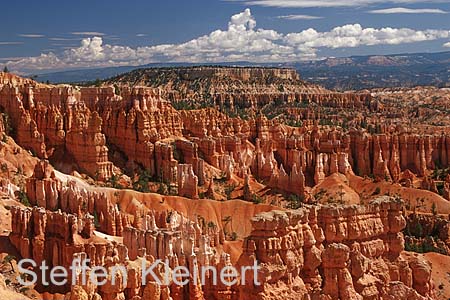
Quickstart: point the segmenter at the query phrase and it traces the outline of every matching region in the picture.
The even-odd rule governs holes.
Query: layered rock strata
[[[75,88],[67,86],[43,86],[34,82],[5,79],[0,91],[0,106],[9,113],[10,125],[16,133],[18,143],[40,157],[48,159],[64,166],[73,160],[79,169],[98,179],[107,179],[120,170],[113,166],[112,162],[128,173],[144,168],[153,178],[174,184],[178,182],[178,165],[191,164],[200,187],[212,180],[206,169],[213,167],[223,172],[227,179],[237,176],[243,179],[248,174],[278,190],[302,196],[306,187],[317,185],[326,177],[337,172],[344,174],[353,173],[362,176],[370,176],[378,180],[400,181],[401,173],[408,170],[419,176],[425,176],[430,169],[449,167],[450,137],[446,134],[423,135],[408,133],[404,131],[375,134],[370,134],[367,130],[350,128],[346,131],[312,124],[297,128],[284,125],[276,119],[270,120],[263,116],[247,120],[232,118],[212,108],[177,111],[163,98],[164,90],[145,87],[127,87]],[[260,73],[261,78],[281,78],[280,80],[298,80],[288,71]],[[245,80],[254,71],[242,71],[230,76]],[[187,189],[196,190],[193,184]],[[190,184],[196,180],[189,180]]]
[[[162,292],[174,299],[213,299],[224,297],[228,299],[266,299],[277,289],[278,298],[298,299],[389,299],[394,295],[411,299],[432,299],[434,295],[430,267],[420,256],[406,255],[404,251],[404,240],[401,231],[407,223],[401,213],[402,203],[384,196],[366,206],[306,206],[296,211],[272,211],[255,216],[252,220],[253,231],[243,242],[243,251],[235,266],[239,271],[244,266],[259,265],[257,273],[249,272],[238,278],[244,285],[215,285],[212,277],[208,277],[203,287],[192,283],[200,278],[191,277],[189,285],[181,286],[170,283],[160,285],[152,281],[143,287],[138,281],[140,271],[138,263],[145,257],[152,263],[156,259],[167,260],[171,270],[184,265],[195,275],[194,269],[207,266],[213,266],[219,269],[232,265],[229,255],[222,252],[223,235],[217,227],[202,225],[196,221],[191,221],[176,212],[161,212],[135,213],[132,224],[128,222],[123,231],[123,244],[109,241],[99,237],[94,231],[95,221],[93,216],[87,214],[83,217],[58,212],[49,212],[42,208],[12,208],[12,229],[10,240],[23,257],[40,261],[45,260],[53,265],[69,266],[74,257],[84,256],[93,260],[93,265],[112,267],[118,264],[126,265],[128,280],[126,284],[99,288],[72,287],[70,296],[79,292],[90,294],[98,293],[105,299],[144,299],[158,290],[156,299],[162,299]]]
[[[80,217],[88,213],[96,217],[97,229],[110,235],[121,236],[125,220],[115,204],[111,203],[110,199],[103,193],[88,190],[78,187],[75,181],[69,181],[65,184],[55,176],[55,172],[47,160],[43,160],[36,164],[33,175],[27,179],[26,186],[26,192],[31,204],[45,209],[54,211],[59,209],[67,213],[74,214]]]
[[[239,288],[240,299],[265,299],[272,289],[279,290],[280,298],[291,299],[301,299],[307,295],[312,299],[389,299],[394,291],[400,288],[412,299],[430,299],[434,296],[430,266],[418,257],[403,257],[404,241],[401,231],[406,223],[401,213],[402,204],[385,198],[373,202],[366,206],[332,206],[306,207],[296,211],[274,211],[256,216],[252,219],[253,229],[251,235],[244,240],[244,249],[237,265],[247,265],[257,260],[262,268],[258,276],[261,285],[255,285],[250,279],[245,286]]]

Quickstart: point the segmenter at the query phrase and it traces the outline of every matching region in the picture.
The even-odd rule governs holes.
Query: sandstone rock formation
[[[102,287],[83,284],[78,277],[75,286],[66,286],[50,291],[44,286],[38,287],[45,292],[59,292],[72,300],[208,299],[431,299],[435,297],[430,267],[421,256],[404,252],[415,247],[431,247],[435,252],[448,253],[448,221],[436,216],[409,216],[407,224],[401,213],[406,207],[395,199],[383,198],[364,206],[324,205],[310,206],[321,192],[325,202],[338,202],[321,189],[331,182],[341,184],[342,190],[356,195],[352,203],[366,203],[376,195],[419,192],[435,196],[440,209],[447,209],[446,199],[450,199],[450,132],[435,120],[426,126],[412,126],[412,122],[430,117],[429,112],[410,101],[409,120],[402,118],[396,93],[336,93],[302,82],[296,72],[283,69],[227,68],[143,70],[152,86],[155,73],[162,74],[158,87],[127,86],[127,77],[116,78],[111,86],[81,87],[44,85],[12,75],[0,74],[0,133],[3,140],[0,146],[1,171],[9,176],[0,181],[1,197],[17,199],[25,192],[33,208],[11,207],[12,230],[10,240],[22,257],[67,267],[73,258],[90,257],[93,266],[126,266],[127,282],[116,285],[109,281]],[[169,261],[158,264],[157,275],[184,265],[192,272],[201,267],[251,266],[256,262],[262,269],[256,274],[246,274],[244,286],[215,285],[210,271],[204,285],[195,285],[201,278],[192,274],[187,286],[150,281],[143,285],[139,278],[144,258],[149,264],[160,259]],[[238,220],[239,234],[230,231],[225,242],[225,224],[214,224],[244,206],[269,211],[252,218],[253,230],[249,232],[247,210],[245,221]],[[13,161],[16,171],[10,178],[9,148],[33,157],[32,176],[19,172],[20,156]],[[276,210],[268,204],[285,206],[290,198],[297,199],[299,210]],[[445,101],[427,94],[424,103],[446,109]],[[146,193],[165,186],[169,188],[166,196]],[[136,183],[143,185],[142,193],[126,190]],[[191,206],[202,213],[202,217],[191,214]],[[242,231],[248,235],[241,246]],[[239,200],[255,201],[254,205]]]
[[[188,220],[178,213],[164,214],[153,213],[142,216],[135,216],[139,228],[127,227],[123,233],[124,245],[102,238],[94,232],[94,217],[88,214],[81,218],[61,212],[49,212],[42,208],[25,209],[15,207],[11,209],[12,217],[12,231],[9,238],[23,257],[31,258],[38,264],[45,260],[50,268],[58,265],[68,269],[76,258],[80,263],[86,258],[91,260],[90,267],[103,266],[111,270],[115,266],[125,266],[127,274],[120,274],[113,285],[110,277],[106,284],[97,287],[89,283],[83,284],[82,277],[74,279],[76,286],[70,286],[73,278],[69,277],[69,284],[60,288],[60,292],[67,292],[68,299],[135,299],[204,299],[202,287],[192,283],[184,287],[171,282],[161,286],[151,275],[145,285],[141,279],[143,258],[147,260],[146,265],[150,266],[156,259],[167,260],[169,266],[164,262],[155,270],[164,284],[164,268],[174,269],[182,264],[191,270],[197,269],[197,275],[200,265],[222,267],[230,264],[229,260],[223,263],[212,249],[219,246],[219,232],[217,228],[200,228],[198,224]],[[230,287],[224,287],[207,291],[211,294],[215,293],[215,297],[224,292],[230,293]],[[212,287],[212,278],[208,278],[207,284]],[[122,282],[122,278],[127,278],[127,282]],[[199,280],[199,276],[190,280]]]
[[[434,252],[441,253],[446,255],[450,255],[450,221],[439,216],[427,215],[411,214],[406,219],[407,223],[405,230],[404,229],[406,246],[411,251]]]
[[[58,165],[76,164],[78,169],[98,179],[107,179],[120,170],[116,166],[129,173],[140,168],[146,170],[153,178],[176,184],[179,177],[177,173],[179,164],[191,164],[199,186],[206,184],[211,178],[207,171],[210,167],[219,168],[230,180],[233,175],[243,178],[248,169],[255,179],[270,182],[272,188],[301,196],[306,188],[320,183],[325,177],[337,172],[344,174],[353,173],[362,176],[372,176],[378,180],[398,181],[402,172],[409,170],[419,176],[424,176],[438,164],[442,168],[449,166],[448,142],[450,138],[446,134],[422,135],[404,132],[388,132],[387,127],[383,127],[380,134],[369,133],[364,129],[350,128],[346,131],[318,126],[316,122],[300,129],[287,126],[275,120],[270,120],[263,116],[248,120],[230,117],[212,108],[176,111],[162,96],[165,90],[145,87],[128,87],[76,88],[65,86],[43,86],[34,82],[4,79],[0,94],[0,104],[10,115],[11,126],[17,130],[17,140],[20,145],[31,150],[40,158],[47,158]],[[234,71],[220,69],[201,69],[195,72],[179,71],[195,78],[225,73],[239,81],[248,80],[252,76],[270,86],[270,80],[289,80],[293,86],[300,85],[297,75],[288,70],[279,71],[268,69],[261,72],[248,69]],[[310,89],[311,95],[320,95],[320,90]],[[195,190],[194,180],[190,180],[189,189]]]
[[[193,199],[198,199],[198,177],[194,174],[193,170],[192,165],[184,164],[179,164],[177,169],[178,179],[178,195],[181,196]]]
[[[27,179],[27,194],[31,204],[52,211],[60,209],[64,212],[74,214],[80,217],[88,213],[98,218],[98,229],[108,234],[120,236],[122,232],[123,225],[125,221],[118,209],[105,194],[84,189],[77,186],[75,181],[69,181],[65,185],[56,177],[53,169],[46,160],[43,160],[36,164],[33,176]]]
[[[239,265],[247,265],[257,259],[261,267],[258,277],[262,285],[256,285],[249,279],[246,285],[239,288],[239,292],[244,299],[265,299],[270,293],[271,289],[279,291],[279,298],[300,299],[308,295],[313,299],[389,299],[392,282],[398,282],[402,287],[403,298],[407,296],[413,299],[428,299],[434,296],[430,274],[430,267],[416,257],[403,258],[404,240],[401,232],[406,223],[401,213],[402,203],[383,198],[365,206],[334,206],[306,207],[296,211],[274,211],[257,216],[252,220],[253,232],[244,240],[244,251],[238,262]]]

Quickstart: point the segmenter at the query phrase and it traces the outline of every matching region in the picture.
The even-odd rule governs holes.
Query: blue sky
[[[12,70],[24,73],[38,71],[139,64],[174,61],[182,62],[263,61],[294,61],[336,56],[414,52],[436,52],[450,50],[450,3],[446,1],[387,0],[205,0],[177,1],[173,0],[157,1],[150,0],[116,1],[112,0],[44,1],[29,1],[2,2],[2,26],[0,26],[0,66],[6,64]]]

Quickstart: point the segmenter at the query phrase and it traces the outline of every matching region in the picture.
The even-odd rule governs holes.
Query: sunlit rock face
[[[433,284],[431,280],[431,267],[421,259],[411,256],[403,256],[404,240],[401,231],[407,223],[401,213],[402,203],[385,197],[374,201],[366,206],[331,206],[307,207],[294,211],[273,211],[256,216],[252,219],[253,231],[244,241],[243,253],[239,259],[238,264],[243,265],[251,264],[255,260],[259,262],[262,268],[257,276],[262,285],[255,285],[252,280],[248,280],[246,285],[239,288],[240,299],[280,299],[284,297],[288,299],[301,299],[308,296],[312,299],[389,299],[394,291],[400,295],[414,299],[428,299],[434,297]],[[275,289],[278,295],[271,294]]]
[[[211,281],[186,295],[187,287],[179,287],[175,285],[161,286],[154,282],[143,286],[129,282],[127,286],[114,286],[113,292],[103,286],[91,290],[84,288],[86,293],[109,297],[121,295],[139,297],[125,299],[140,299],[152,291],[168,289],[167,294],[179,299],[201,299],[207,295],[214,297],[224,293],[233,299],[279,299],[271,293],[276,290],[289,300],[307,296],[319,299],[388,299],[393,291],[417,299],[429,299],[434,296],[431,269],[427,262],[416,256],[404,255],[404,240],[401,231],[407,223],[401,213],[401,202],[385,197],[374,201],[366,206],[311,206],[293,211],[272,211],[255,216],[252,220],[253,230],[244,241],[243,251],[236,264],[236,269],[256,264],[261,268],[255,273],[247,274],[244,285],[230,287],[213,285]],[[134,278],[139,270],[138,261],[143,258],[168,260],[170,268],[185,266],[191,270],[203,266],[214,266],[218,268],[231,264],[229,255],[220,251],[223,241],[219,229],[212,227],[206,228],[175,212],[170,214],[153,212],[143,215],[136,215],[133,224],[127,224],[123,232],[123,245],[96,236],[94,218],[88,214],[81,218],[61,212],[51,212],[38,207],[31,209],[12,208],[12,229],[10,240],[23,257],[34,258],[38,263],[45,260],[55,266],[59,265],[69,267],[74,257],[85,255],[97,265],[110,267],[119,264],[126,264],[129,278]],[[72,287],[72,294],[78,290]]]
[[[225,172],[228,179],[233,175],[244,179],[246,173],[259,180],[266,181],[272,188],[304,197],[305,187],[320,184],[327,176],[336,173],[373,177],[377,180],[400,181],[402,172],[408,170],[419,176],[424,176],[438,164],[442,168],[449,166],[449,137],[445,134],[423,135],[402,131],[394,132],[381,129],[382,133],[372,134],[356,126],[344,131],[338,128],[317,125],[306,120],[303,128],[290,127],[275,119],[270,120],[263,115],[245,119],[231,117],[213,108],[193,110],[175,110],[168,100],[167,87],[130,87],[126,86],[82,87],[44,85],[9,75],[3,75],[0,93],[0,106],[8,112],[10,125],[16,133],[16,140],[20,146],[30,150],[37,156],[70,170],[75,169],[96,179],[106,180],[124,170],[144,169],[153,177],[172,183],[178,183],[178,165],[189,164],[201,187],[212,178],[206,170],[211,166]],[[291,70],[283,69],[254,69],[200,68],[196,69],[177,70],[188,80],[202,78],[214,80],[226,76],[247,84],[258,82],[265,87],[270,87],[272,81],[288,81],[292,87],[306,90],[314,103],[334,109],[352,104],[356,110],[371,110],[372,102],[370,94],[347,94],[329,96],[336,104],[317,100],[327,94],[322,89],[300,81],[298,74]],[[195,181],[193,177],[185,182],[193,188]],[[126,78],[118,78],[117,83],[126,82]],[[293,103],[303,103],[301,99],[292,99]],[[278,99],[280,90],[272,96]],[[348,97],[348,101],[340,101],[341,97]]]
[[[450,139],[447,132],[423,133],[387,123],[373,127],[380,115],[369,116],[385,109],[370,93],[336,93],[303,82],[295,71],[284,69],[230,68],[195,68],[166,71],[158,87],[129,86],[127,77],[117,79],[111,86],[81,87],[44,85],[12,75],[0,75],[0,107],[8,115],[0,118],[0,157],[3,177],[0,183],[0,192],[11,198],[21,200],[22,204],[10,205],[11,229],[9,239],[22,257],[68,267],[74,258],[90,258],[93,266],[112,267],[122,265],[126,266],[127,283],[115,285],[108,281],[105,286],[83,285],[78,278],[75,286],[37,287],[45,292],[64,294],[66,299],[133,299],[434,299],[435,295],[430,266],[422,257],[405,251],[403,204],[395,198],[383,197],[371,202],[378,195],[392,195],[407,188],[440,197],[437,210],[446,210],[446,199],[450,199],[450,176],[441,175],[450,163]],[[204,285],[192,284],[200,279],[193,275],[187,286],[151,281],[143,285],[140,276],[144,257],[150,263],[160,259],[167,262],[159,264],[156,272],[159,277],[165,270],[183,266],[192,271],[203,266],[239,268],[256,264],[261,269],[256,273],[247,273],[242,286],[214,285],[210,273]],[[408,219],[409,227],[422,227],[421,234],[433,235],[437,227],[441,244],[448,242],[448,222],[437,221],[436,216],[417,216]],[[322,121],[339,121],[342,112],[356,113],[344,126],[324,125]],[[174,109],[187,98],[200,101],[202,109]],[[280,116],[260,113],[266,107],[290,105]],[[27,175],[19,171],[23,163],[16,157],[2,164],[12,154],[30,161]],[[346,192],[356,194],[354,202],[367,205],[343,205]],[[336,187],[342,194],[339,202],[324,190]],[[304,124],[287,125],[283,113],[289,114]],[[288,199],[295,199],[298,210],[286,210]],[[407,236],[408,244],[423,243],[425,239]],[[209,95],[210,107],[204,108],[204,95]],[[248,116],[235,116],[242,109],[247,109]],[[197,81],[197,87],[190,86],[190,81]],[[317,194],[322,194],[324,200],[319,202]],[[141,184],[140,191],[133,183]]]

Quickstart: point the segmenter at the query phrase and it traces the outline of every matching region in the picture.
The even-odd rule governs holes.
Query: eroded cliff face
[[[32,258],[39,263],[45,260],[51,266],[70,266],[74,258],[86,257],[92,260],[91,266],[105,266],[109,268],[118,265],[126,266],[128,279],[127,284],[120,285],[63,287],[60,292],[71,292],[68,299],[82,299],[77,294],[99,295],[104,299],[148,299],[149,295],[155,299],[224,299],[325,299],[391,299],[395,296],[401,299],[432,299],[434,296],[430,265],[419,256],[405,255],[402,231],[406,223],[401,211],[401,203],[385,196],[365,206],[332,206],[306,207],[293,211],[272,211],[255,216],[252,220],[253,230],[243,243],[243,251],[235,266],[239,270],[245,266],[253,266],[255,262],[260,267],[257,273],[247,272],[243,280],[246,284],[229,286],[215,285],[212,277],[208,277],[204,286],[192,284],[199,278],[190,277],[191,283],[183,287],[170,282],[162,286],[154,280],[142,286],[140,278],[142,265],[141,260],[145,258],[151,263],[158,259],[167,261],[171,270],[184,265],[194,274],[193,269],[211,265],[219,270],[232,265],[229,254],[223,252],[223,235],[217,227],[210,227],[191,220],[176,212],[151,212],[141,215],[135,215],[132,222],[127,223],[122,234],[123,242],[107,239],[95,232],[95,221],[93,216],[86,214],[82,217],[64,213],[47,211],[43,208],[12,208],[12,229],[10,240],[23,257]]]
[[[161,89],[139,87],[131,88],[125,87],[117,90],[113,87],[76,89],[64,86],[43,86],[17,81],[6,81],[0,92],[0,104],[10,116],[10,126],[16,131],[17,141],[21,146],[31,150],[40,158],[47,158],[55,164],[69,165],[75,161],[77,169],[97,179],[104,180],[124,171],[132,173],[139,168],[147,170],[150,176],[171,183],[178,183],[179,194],[195,198],[198,193],[196,189],[211,180],[211,167],[219,169],[229,178],[236,176],[244,179],[247,174],[266,183],[270,188],[308,198],[307,188],[320,184],[328,176],[335,173],[369,176],[379,180],[400,181],[402,172],[408,170],[419,176],[424,176],[438,164],[442,169],[450,165],[450,139],[447,134],[421,135],[402,131],[371,134],[362,129],[351,129],[347,131],[312,124],[298,128],[287,126],[276,119],[270,120],[263,116],[248,120],[230,117],[212,108],[176,111],[161,95]],[[263,69],[259,75],[233,73],[229,75],[242,80],[291,80],[297,85],[295,76],[286,70],[275,71]],[[207,70],[195,75],[182,75],[200,77],[204,73],[227,72],[227,69]],[[220,75],[210,75],[214,79]]]
[[[407,225],[404,231],[405,235],[406,248],[410,251],[429,252],[435,252],[450,256],[450,221],[442,216],[432,215],[423,215],[412,213],[406,218],[407,222]]]
[[[96,112],[92,112],[82,103],[77,102],[72,87],[50,87],[44,88],[30,84],[23,86],[16,86],[8,84],[1,89],[0,104],[7,113],[11,122],[10,126],[14,129],[18,143],[24,147],[31,150],[40,158],[47,158],[57,151],[62,151],[63,155],[73,157],[81,170],[93,176],[105,179],[111,177],[113,173],[112,166],[107,157],[108,153],[105,137],[101,131],[102,120]],[[65,156],[63,159],[70,160]]]
[[[76,259],[90,259],[89,267],[102,266],[110,270],[115,266],[122,266],[126,268],[126,275],[119,272],[114,282],[110,276],[106,285],[96,286],[91,283],[84,284],[81,276],[73,279],[77,285],[71,286],[72,274],[69,275],[68,283],[60,287],[53,287],[38,286],[43,291],[54,293],[67,293],[68,299],[112,299],[206,299],[208,294],[218,298],[221,293],[231,295],[230,286],[213,286],[213,280],[210,274],[204,287],[193,282],[199,281],[201,277],[190,278],[191,283],[186,286],[180,286],[171,281],[165,282],[165,267],[171,272],[178,266],[185,266],[193,275],[196,268],[198,276],[200,276],[199,267],[204,266],[213,266],[220,270],[225,266],[231,265],[229,256],[218,248],[223,241],[217,227],[202,227],[196,222],[191,221],[174,211],[169,214],[153,212],[143,215],[134,216],[133,225],[127,224],[123,234],[123,240],[104,236],[95,231],[95,218],[88,213],[81,217],[59,211],[52,212],[36,207],[32,209],[15,207],[11,209],[12,219],[12,231],[10,235],[10,241],[17,249],[22,257],[32,259],[39,265],[45,260],[49,267],[62,266],[68,270]],[[161,284],[149,273],[147,282],[142,280],[143,266],[147,268],[157,259],[164,261],[153,270],[160,280]],[[121,282],[125,275],[127,282]],[[141,260],[148,260],[144,264]]]
[[[117,205],[110,200],[105,193],[90,191],[77,185],[75,180],[70,180],[64,183],[60,179],[56,178],[54,171],[47,160],[42,160],[36,164],[33,175],[26,180],[26,192],[31,205],[53,211],[58,210],[81,217],[87,214],[95,215],[97,219],[97,226],[99,230],[107,234],[115,236],[121,236],[124,226],[126,226],[126,221],[123,216],[119,211]]]
[[[237,264],[246,265],[256,260],[263,266],[257,278],[263,284],[259,286],[252,284],[253,280],[248,280],[246,285],[239,288],[240,299],[303,299],[309,297],[308,299],[391,299],[396,296],[402,299],[429,299],[433,297],[433,284],[431,280],[431,268],[423,259],[412,256],[403,256],[404,240],[401,232],[406,223],[401,213],[402,203],[382,197],[366,206],[333,206],[307,207],[294,211],[274,211],[256,216],[252,221],[253,229],[251,235],[244,240],[244,251]]]
[[[342,204],[347,188],[363,185],[359,193],[390,194],[374,187],[415,187],[450,196],[450,176],[444,177],[442,169],[450,166],[450,138],[445,131],[427,135],[385,125],[374,131],[352,119],[348,128],[319,124],[322,111],[304,111],[305,123],[300,127],[287,126],[280,117],[270,119],[262,114],[248,119],[234,118],[213,108],[177,111],[168,100],[178,101],[170,85],[161,88],[114,86],[80,88],[44,85],[7,75],[0,77],[0,106],[6,114],[0,120],[0,135],[8,142],[8,133],[23,147],[37,156],[26,177],[18,172],[10,179],[7,163],[8,179],[0,181],[0,191],[14,198],[18,192],[26,195],[33,208],[11,208],[12,228],[10,240],[22,256],[65,266],[75,257],[90,257],[94,264],[109,267],[123,264],[127,266],[128,284],[100,287],[80,284],[62,287],[59,291],[72,300],[91,299],[280,299],[429,299],[434,297],[429,265],[420,257],[404,252],[402,204],[396,200],[385,198],[363,206],[304,206],[318,202],[322,187],[338,188]],[[366,94],[330,94],[299,81],[298,74],[288,70],[267,70],[205,68],[193,73],[191,69],[164,76],[182,76],[186,82],[211,80],[217,92],[230,107],[238,104],[252,109],[276,100],[286,103],[312,104],[336,111],[352,108],[358,113],[383,109]],[[190,284],[182,288],[171,282],[161,286],[154,280],[143,286],[139,279],[142,258],[168,260],[170,269],[185,265],[191,271],[202,266],[251,266],[256,261],[262,268],[256,277],[263,285],[254,285],[251,275],[245,279],[245,286],[213,285],[209,276],[205,286]],[[273,211],[256,216],[252,221],[253,231],[248,230],[250,215],[239,221],[239,233],[229,232],[233,211],[226,216],[207,201],[239,199],[256,203],[273,201],[277,197],[296,200],[297,211]],[[155,185],[166,186],[171,196],[149,195],[98,187],[87,183],[135,188],[130,182],[142,184],[147,192]],[[446,237],[447,222],[436,222],[442,237]],[[251,203],[234,201],[237,208],[254,208]],[[211,220],[191,214],[190,205]],[[0,159],[6,158],[4,140],[0,145]],[[52,166],[67,173],[77,170],[72,177],[58,173]],[[192,93],[186,88],[188,98],[195,99],[203,94]],[[409,236],[407,246],[423,241]],[[358,195],[356,203],[369,202]],[[125,206],[119,209],[119,193]],[[237,89],[230,93],[229,81]],[[261,211],[272,210],[272,206],[266,205]],[[424,224],[420,218],[410,224]],[[324,195],[326,201],[333,202],[330,195]],[[15,153],[23,150],[13,145]],[[239,238],[245,238],[241,249]],[[434,231],[428,227],[421,233]],[[161,263],[158,273],[165,268]]]

